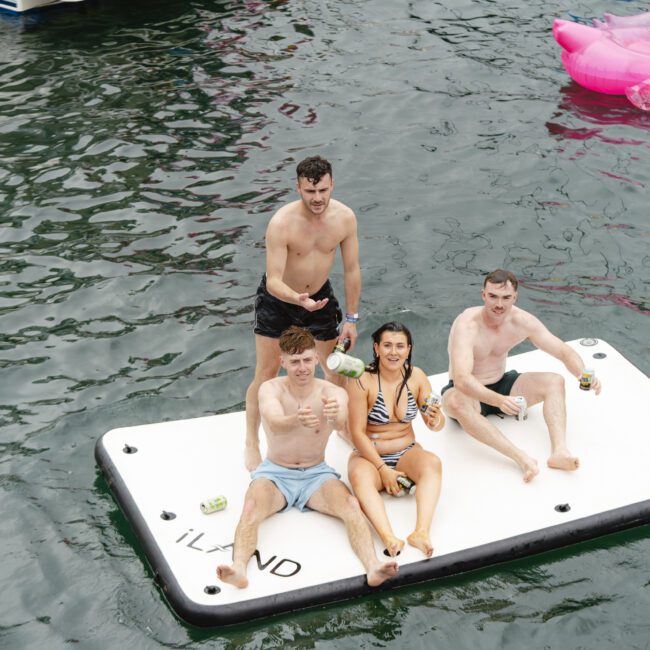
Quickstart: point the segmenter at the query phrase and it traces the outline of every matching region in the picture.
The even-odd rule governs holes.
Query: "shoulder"
[[[317,382],[316,386],[316,390],[320,390],[322,394],[326,395],[328,397],[332,397],[338,399],[347,399],[347,394],[346,390],[339,386],[337,386],[328,381],[316,378],[315,381]]]
[[[528,332],[537,330],[537,329],[545,327],[541,321],[541,320],[532,314],[518,307],[513,306],[512,311],[512,322],[516,327],[524,329]]]
[[[422,388],[426,389],[429,383],[428,377],[424,371],[418,367],[414,367],[410,378],[408,382],[410,389],[415,393],[419,392]]]
[[[414,366],[412,372],[410,380],[418,383],[428,379],[426,374],[421,368]]]
[[[282,391],[284,377],[276,377],[265,381],[260,385],[258,393],[258,397],[277,397]]]
[[[347,393],[352,396],[361,394],[366,395],[369,391],[369,387],[374,383],[376,384],[375,375],[366,371],[361,378],[349,379],[346,386]]]
[[[330,199],[330,208],[332,209],[332,213],[337,219],[349,224],[356,224],[356,216],[354,212],[351,208],[339,201],[335,199]]]
[[[287,204],[278,209],[271,218],[267,226],[267,232],[274,232],[283,230],[296,216],[299,206],[300,201],[294,201]]]
[[[457,316],[452,325],[453,329],[468,333],[478,332],[479,326],[479,320],[482,307],[471,307],[466,309]]]

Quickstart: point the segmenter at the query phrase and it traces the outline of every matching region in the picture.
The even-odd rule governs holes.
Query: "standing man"
[[[255,303],[255,325],[256,363],[255,376],[246,393],[246,429],[245,467],[251,472],[261,461],[258,432],[260,423],[258,389],[263,382],[276,376],[280,368],[278,339],[291,324],[306,328],[314,335],[319,361],[329,381],[340,384],[341,378],[327,369],[325,361],[338,339],[350,338],[352,348],[357,337],[358,306],[361,288],[361,277],[358,255],[357,222],[353,210],[331,198],[333,184],[331,163],[317,156],[304,159],[297,167],[297,189],[300,199],[281,207],[270,220],[266,233],[266,272],[257,291]],[[328,278],[339,246],[343,265],[346,311],[345,322],[339,336],[338,329],[342,314]]]
[[[450,381],[443,389],[443,407],[452,418],[456,419],[467,433],[513,460],[521,468],[525,482],[532,480],[539,470],[536,461],[511,442],[486,416],[492,414],[517,415],[519,406],[512,396],[525,396],[528,406],[543,402],[543,414],[551,439],[551,454],[546,462],[549,467],[569,471],[579,469],[579,459],[571,454],[566,445],[566,414],[564,378],[557,373],[543,372],[529,372],[521,374],[514,370],[505,372],[507,354],[513,347],[528,339],[538,348],[560,360],[571,374],[579,378],[585,366],[580,356],[571,348],[554,335],[533,315],[515,306],[518,282],[515,276],[509,271],[497,269],[486,276],[482,293],[484,305],[467,309],[455,319],[450,331],[448,349],[450,361],[449,372]],[[601,386],[595,377],[591,388],[599,395]]]
[[[235,533],[232,565],[217,566],[217,575],[223,581],[244,589],[248,585],[247,565],[256,548],[258,526],[269,516],[294,506],[303,511],[307,508],[341,519],[345,524],[350,544],[365,568],[368,586],[376,586],[397,574],[398,566],[395,560],[383,561],[377,558],[370,530],[356,498],[352,496],[336,471],[324,461],[324,453],[330,435],[335,427],[339,429],[345,426],[347,418],[347,394],[342,388],[313,376],[318,362],[314,337],[307,330],[292,326],[279,338],[280,362],[288,374],[265,381],[259,389],[260,412],[268,443],[267,459],[251,474],[252,481],[247,492],[240,520]]]

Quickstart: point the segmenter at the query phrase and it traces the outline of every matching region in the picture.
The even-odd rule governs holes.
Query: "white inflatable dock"
[[[650,379],[606,342],[587,339],[569,342],[595,370],[604,385],[600,396],[582,390],[559,362],[538,350],[510,357],[507,367],[523,371],[556,371],[567,380],[568,440],[570,450],[581,458],[580,470],[570,473],[548,469],[549,441],[540,406],[532,407],[525,423],[509,417],[498,422],[504,433],[539,461],[540,474],[526,485],[516,464],[464,434],[457,424],[449,420],[442,432],[431,433],[418,418],[415,427],[418,441],[441,458],[443,466],[442,494],[432,527],[433,557],[429,559],[407,545],[399,557],[400,573],[378,589],[384,591],[508,561],[650,522],[650,431],[649,427]],[[235,413],[110,430],[96,442],[96,458],[117,500],[138,537],[164,596],[181,619],[198,626],[219,626],[358,597],[375,591],[366,586],[363,568],[349,546],[342,522],[318,513],[293,510],[273,516],[261,525],[257,551],[249,565],[249,586],[245,591],[217,581],[215,567],[230,560],[234,533],[249,480],[243,464],[245,413]],[[415,497],[384,497],[396,534],[404,538],[414,529]],[[327,449],[326,460],[347,478],[346,470],[350,447],[334,433]],[[226,509],[205,516],[198,504],[221,494],[229,501]],[[430,377],[437,392],[448,381],[446,372]],[[375,537],[377,553],[384,551]]]

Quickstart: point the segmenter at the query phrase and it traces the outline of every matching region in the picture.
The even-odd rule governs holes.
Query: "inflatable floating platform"
[[[430,432],[418,418],[415,425],[418,441],[441,458],[443,466],[442,493],[431,531],[435,554],[429,560],[408,544],[398,558],[400,574],[377,589],[386,591],[520,558],[650,522],[650,438],[649,431],[650,379],[604,341],[585,339],[569,343],[595,371],[604,385],[601,395],[579,390],[578,383],[557,360],[537,350],[509,357],[508,367],[523,371],[554,371],[566,376],[568,417],[569,449],[580,457],[581,469],[570,473],[547,468],[549,440],[540,405],[530,408],[526,422],[510,417],[497,421],[504,433],[539,462],[540,474],[526,485],[516,464],[468,436],[451,419],[440,433]],[[163,594],[179,617],[196,626],[221,626],[358,597],[377,591],[366,586],[363,568],[349,546],[343,524],[320,513],[293,510],[273,516],[260,526],[257,550],[249,565],[249,587],[243,590],[218,582],[215,567],[230,560],[234,535],[249,478],[243,464],[245,413],[235,413],[110,430],[96,442],[96,458],[115,496],[137,536]],[[404,539],[414,529],[415,497],[396,498],[385,495],[386,506],[396,534]],[[350,446],[333,433],[325,458],[347,478],[346,469]],[[204,515],[199,504],[219,495],[227,497],[227,508]],[[447,373],[431,376],[432,387],[438,390],[447,382]],[[384,552],[378,538],[374,537],[378,555]]]

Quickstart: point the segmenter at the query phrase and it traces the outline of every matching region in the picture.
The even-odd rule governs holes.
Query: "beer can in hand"
[[[424,414],[426,413],[430,406],[437,405],[441,403],[441,398],[439,395],[432,391],[426,399],[420,408],[421,412]]]
[[[396,482],[404,489],[394,495],[400,497],[404,496],[407,494],[411,495],[415,493],[416,489],[416,485],[414,481],[407,476],[400,475],[396,478]]]
[[[589,391],[591,389],[594,377],[595,377],[595,371],[592,369],[584,369],[581,374],[579,381],[579,386],[581,390]]]
[[[336,351],[329,355],[326,361],[326,364],[329,369],[340,375],[352,378],[359,378],[365,371],[365,364],[362,360],[339,351]]]
[[[200,503],[200,507],[201,511],[205,514],[209,514],[225,509],[227,505],[227,498],[222,495],[218,496]]]
[[[526,420],[528,416],[527,411],[527,402],[524,396],[514,396],[513,398],[520,408],[519,412],[516,416],[517,420],[520,421]]]

